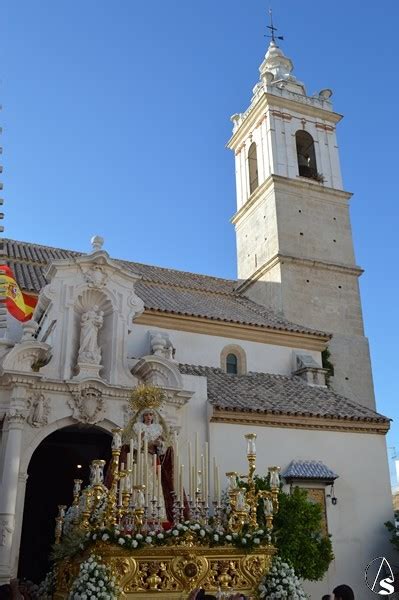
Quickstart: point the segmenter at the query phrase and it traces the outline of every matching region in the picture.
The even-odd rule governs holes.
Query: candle
[[[199,447],[198,432],[196,432],[195,439],[195,480],[194,484],[195,486],[195,490],[197,490],[198,484],[198,480],[199,460]]]
[[[134,445],[133,438],[131,438],[130,441],[129,445],[130,447],[130,454],[132,462],[133,462],[134,452]]]
[[[157,456],[155,453],[153,456],[153,484],[152,495],[152,499],[155,499],[156,495],[156,491],[157,465]]]
[[[220,505],[220,481],[219,472],[219,468],[220,467],[216,466],[216,498],[218,506]]]
[[[144,482],[144,484],[147,476],[147,469],[148,449],[148,438],[145,434],[144,440],[143,457],[143,475],[142,477]]]
[[[188,460],[189,480],[189,486],[188,490],[191,500],[193,500],[192,491],[192,451],[191,442],[189,442],[188,445]]]
[[[142,485],[144,484],[144,455],[143,451],[140,455],[140,469],[139,480],[139,484]]]
[[[178,501],[180,500],[179,493],[179,477],[180,463],[180,459],[178,456],[174,465],[174,476],[175,486],[174,490],[176,495],[176,500]]]
[[[158,500],[158,505],[160,505],[160,503],[162,496],[162,490],[161,471],[161,466],[159,465],[157,465],[157,469],[158,485],[158,494],[157,492]]]
[[[194,465],[192,465],[191,476],[191,496],[194,503],[196,499],[195,492],[194,482],[195,480],[195,469]]]
[[[217,501],[217,485],[216,481],[217,481],[216,462],[216,458],[217,457],[213,456],[213,477],[214,495],[214,500]]]
[[[174,483],[174,489],[177,494],[178,491],[178,472],[176,466],[178,463],[179,452],[179,448],[178,437],[177,432],[174,432],[174,466],[175,464],[173,481]]]
[[[204,489],[204,483],[205,465],[204,456],[202,453],[200,458],[201,468],[201,475],[199,479],[200,489],[200,498],[201,500],[205,500]]]
[[[132,476],[132,486],[135,485],[137,485],[137,465],[134,461],[133,465]]]
[[[141,424],[139,424],[138,432],[137,451],[137,485],[141,484]]]
[[[129,451],[127,454],[127,470],[131,470],[131,454]]]
[[[209,446],[208,442],[205,442],[205,469],[203,481],[204,481],[204,499],[206,503],[206,506],[208,506],[209,488]]]
[[[124,478],[121,478],[119,481],[119,504],[121,507],[122,503],[122,493],[124,486]],[[124,471],[125,467],[125,463],[121,463],[121,471]]]
[[[183,505],[184,501],[184,493],[183,480],[184,466],[183,463],[180,467],[180,482],[179,480],[180,486],[179,485],[180,494],[179,492],[180,497],[180,501]]]

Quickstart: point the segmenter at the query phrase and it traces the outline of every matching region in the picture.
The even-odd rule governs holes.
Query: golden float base
[[[133,551],[100,542],[90,548],[90,551],[71,560],[65,560],[60,564],[57,590],[54,600],[66,600],[71,585],[78,573],[80,564],[89,554],[94,553],[100,556],[105,564],[111,567],[123,592],[122,597],[127,600],[186,600],[190,591],[197,587],[203,587],[207,593],[216,594],[218,590],[240,592],[250,597],[254,594],[263,575],[268,572],[275,549],[272,545],[263,546],[246,554],[236,547],[225,547],[187,546],[179,545],[148,548]]]

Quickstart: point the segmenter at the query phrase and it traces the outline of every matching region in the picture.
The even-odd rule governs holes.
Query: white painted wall
[[[321,598],[323,594],[331,593],[335,586],[345,583],[353,587],[356,599],[374,598],[364,585],[364,570],[368,563],[377,556],[385,555],[389,558],[392,552],[384,522],[392,519],[393,514],[385,440],[384,436],[379,435],[286,429],[210,423],[210,448],[218,457],[223,473],[230,470],[246,472],[246,446],[244,435],[249,432],[257,432],[257,472],[266,473],[268,466],[279,465],[284,469],[293,459],[320,460],[340,476],[335,485],[335,492],[338,502],[334,507],[327,498],[327,513],[329,529],[336,558],[323,582],[306,584],[306,590],[315,599]]]
[[[175,360],[180,363],[214,367],[220,367],[220,356],[224,347],[231,344],[240,345],[244,350],[247,357],[247,371],[262,372],[288,375],[292,373],[293,359],[293,351],[311,355],[317,363],[321,365],[321,352],[289,348],[287,347],[209,335],[156,328],[150,328],[146,325],[140,325],[134,324],[128,340],[128,358],[137,358],[150,353],[149,331],[160,331],[168,334],[176,350]]]

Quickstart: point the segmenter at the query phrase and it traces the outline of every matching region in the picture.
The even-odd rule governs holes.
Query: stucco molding
[[[280,346],[313,350],[320,352],[324,350],[331,336],[327,334],[310,334],[271,329],[254,325],[246,325],[233,322],[221,322],[200,317],[172,314],[154,310],[147,310],[134,322],[137,324],[163,328],[167,329],[235,339],[239,339]]]
[[[318,417],[283,415],[277,415],[261,413],[255,413],[235,411],[231,411],[220,409],[213,409],[210,419],[210,423],[225,423],[241,425],[254,425],[266,427],[276,427],[298,429],[318,430],[351,433],[360,433],[385,435],[389,430],[390,426],[388,422],[379,422],[356,421]]]
[[[357,266],[352,266],[336,263],[330,263],[322,261],[309,259],[304,257],[295,257],[281,253],[277,253],[256,270],[251,277],[243,281],[237,288],[237,292],[243,293],[256,282],[260,280],[265,274],[276,266],[282,263],[288,263],[302,266],[306,268],[315,268],[352,276],[359,277],[363,274],[364,270]]]

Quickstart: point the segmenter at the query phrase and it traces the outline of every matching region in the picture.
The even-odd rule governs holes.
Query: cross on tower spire
[[[282,40],[285,38],[282,36],[276,36],[275,34],[278,30],[273,24],[272,10],[273,9],[269,8],[270,21],[270,25],[266,27],[271,31],[271,35],[266,35],[266,37],[271,38],[272,42],[276,43],[276,40]]]

